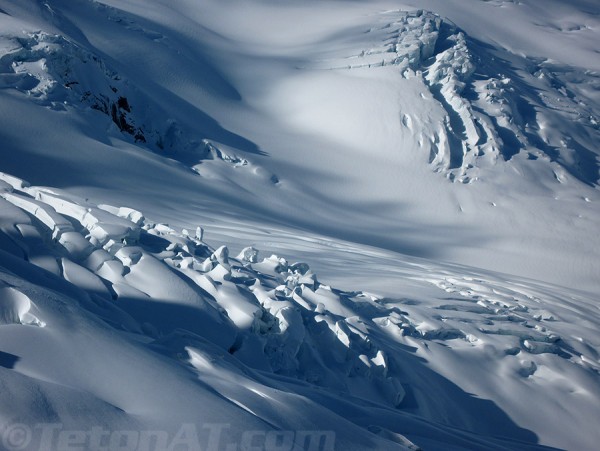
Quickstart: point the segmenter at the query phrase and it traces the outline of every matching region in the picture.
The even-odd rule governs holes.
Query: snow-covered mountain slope
[[[32,160],[49,159],[49,164],[72,164],[74,152],[90,165],[77,171],[93,183],[68,182],[51,170],[37,175],[36,183],[58,186],[85,185],[84,197],[97,188],[112,190],[114,179],[98,176],[97,165],[109,164],[117,181],[132,180],[129,166],[114,168],[109,139],[135,142],[194,168],[211,151],[206,139],[231,163],[200,172],[202,179],[177,176],[198,193],[199,208],[219,202],[218,211],[282,224],[421,257],[431,257],[596,291],[599,267],[588,246],[595,236],[598,166],[596,161],[598,139],[595,49],[578,46],[579,39],[564,38],[563,49],[547,56],[536,49],[528,56],[503,33],[471,36],[451,24],[468,11],[479,24],[482,14],[532,17],[519,28],[533,40],[544,40],[553,27],[568,27],[559,6],[540,16],[549,24],[543,27],[535,21],[538,4],[501,4],[476,0],[453,7],[423,4],[446,15],[438,20],[426,12],[417,17],[397,9],[403,5],[367,2],[320,2],[317,20],[302,2],[155,3],[119,2],[18,3],[5,6],[4,70],[10,103],[18,91],[35,101],[5,118],[6,152],[32,155],[8,162],[5,171],[31,179]],[[129,201],[150,212],[147,197],[173,204],[180,194],[153,183]],[[591,38],[597,18],[573,7],[570,20],[581,24],[582,43]],[[37,116],[65,132],[42,136],[33,121],[25,122],[20,118]],[[83,154],[78,136],[83,128],[90,141]],[[553,60],[571,49],[577,47],[566,63]],[[63,109],[60,113],[43,111],[34,104]],[[423,55],[410,54],[420,45],[428,47]],[[27,70],[32,65],[45,63],[47,69]],[[239,203],[240,189],[249,194]],[[43,43],[60,35],[52,46]],[[248,160],[242,171],[235,165]],[[214,216],[214,207],[205,216]]]
[[[220,436],[224,443],[245,443],[244,432],[256,430],[293,437],[300,448],[312,446],[299,440],[298,430],[315,433],[326,449],[400,448],[415,443],[426,448],[535,449],[536,429],[554,444],[592,446],[593,435],[577,439],[546,429],[554,420],[558,407],[584,430],[594,429],[597,410],[598,345],[595,334],[599,314],[586,298],[521,281],[504,282],[488,274],[466,277],[461,269],[411,264],[380,266],[379,271],[402,271],[394,276],[407,282],[402,297],[381,297],[369,292],[340,290],[321,283],[306,263],[291,263],[275,255],[260,259],[257,249],[246,247],[233,259],[224,245],[214,251],[201,241],[202,230],[177,232],[167,225],[149,222],[135,209],[96,204],[55,190],[31,186],[19,179],[2,174],[2,318],[3,394],[4,444],[10,449],[13,424],[61,423],[60,430],[159,430],[175,441],[182,425],[195,424],[193,446]],[[31,449],[53,448],[57,443],[31,434]],[[522,405],[524,396],[534,403]],[[68,406],[78,404],[76,413]]]
[[[65,449],[60,433],[82,432],[74,446],[138,449],[222,449],[257,445],[258,449],[481,449],[596,448],[600,414],[599,205],[599,7],[593,2],[448,0],[396,1],[183,1],[0,0],[0,361],[2,446],[8,449]]]

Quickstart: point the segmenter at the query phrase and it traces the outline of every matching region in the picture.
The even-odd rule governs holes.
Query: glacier
[[[2,449],[216,449],[596,449],[600,411],[599,211],[600,65],[597,50],[600,10],[594,1],[524,0],[320,1],[0,0],[0,436]]]

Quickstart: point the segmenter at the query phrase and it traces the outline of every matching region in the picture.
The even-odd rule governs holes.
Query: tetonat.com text
[[[2,448],[11,451],[21,450],[32,451],[85,451],[89,450],[100,451],[217,451],[221,450],[232,451],[290,451],[294,450],[321,451],[333,451],[335,447],[335,435],[334,431],[300,430],[249,430],[232,434],[231,425],[224,423],[212,423],[199,426],[192,423],[182,425],[174,433],[163,430],[111,430],[101,426],[94,426],[87,430],[66,429],[61,423],[40,423],[32,426],[21,423],[15,423],[1,428]]]

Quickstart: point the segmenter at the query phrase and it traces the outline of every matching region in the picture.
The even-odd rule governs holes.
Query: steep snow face
[[[539,449],[542,445],[593,450],[598,440],[600,382],[597,293],[600,288],[598,160],[598,8],[593,2],[444,0],[395,1],[232,1],[0,0],[0,309],[1,439],[4,447],[19,447],[11,428],[22,424],[31,449],[59,448],[59,432],[84,431],[85,446],[92,447],[93,428],[102,428],[106,447],[131,430],[139,440],[152,433],[158,449],[177,443],[195,449],[256,445],[271,449],[304,449],[319,441],[322,449]],[[51,425],[42,436],[35,424]]]

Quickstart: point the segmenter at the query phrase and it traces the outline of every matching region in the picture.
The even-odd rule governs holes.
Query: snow
[[[254,445],[264,449],[380,449],[595,449],[599,438],[600,356],[598,295],[600,282],[598,118],[600,107],[597,48],[600,11],[594,1],[522,0],[232,1],[0,1],[0,440],[6,449],[95,448],[117,449],[123,440],[134,449],[156,448],[221,449]]]

